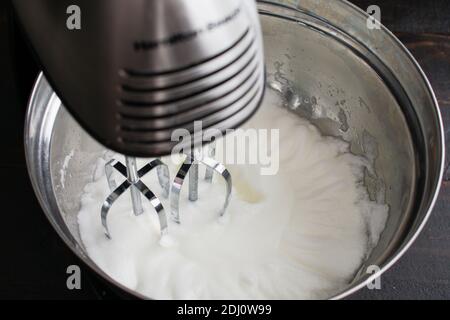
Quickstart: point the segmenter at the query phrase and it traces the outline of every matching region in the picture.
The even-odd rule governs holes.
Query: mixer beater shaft
[[[189,171],[189,192],[188,190],[189,196],[189,200],[194,202],[198,200],[198,188],[199,178],[198,165],[197,163],[193,163]]]
[[[139,190],[137,189],[135,185],[139,180],[137,167],[136,162],[136,158],[132,157],[125,157],[126,166],[127,170],[127,178],[131,185],[130,190],[131,198],[133,209],[134,214],[137,216],[143,213],[143,209]]]
[[[213,141],[209,144],[207,151],[208,149],[208,157],[214,159],[216,154],[216,143],[217,142]],[[211,183],[213,178],[214,170],[213,168],[207,167],[206,166],[205,177],[205,181]]]

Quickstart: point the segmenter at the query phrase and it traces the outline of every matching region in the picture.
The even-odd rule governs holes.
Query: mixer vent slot
[[[176,128],[185,128],[192,132],[193,132],[193,121],[170,128],[162,129],[155,129],[142,127],[138,124],[135,126],[132,124],[121,126],[121,133],[122,131],[121,140],[125,143],[134,143],[143,144],[156,143],[170,140],[172,130]],[[236,110],[230,107],[226,107],[228,112],[221,113],[219,117],[215,117],[217,114],[210,114],[205,116],[204,121],[203,128],[217,126],[224,122],[226,122],[230,119],[239,115],[242,118],[247,119],[256,109],[262,89],[261,87],[256,87],[246,95],[246,99],[240,103],[238,108]],[[238,105],[236,103],[232,105]]]
[[[228,48],[221,52],[207,59],[182,67],[175,69],[168,70],[159,72],[152,72],[139,70],[135,70],[126,68],[120,71],[121,76],[126,77],[134,77],[138,78],[143,77],[143,78],[152,77],[157,77],[171,75],[178,73],[184,72],[207,63],[215,60],[221,56],[223,56],[230,52],[239,47],[240,44],[244,42],[247,38],[252,37],[250,28],[247,28],[244,32],[238,39],[237,41]]]
[[[185,128],[192,132],[194,120],[203,120],[203,128],[212,126],[229,121],[234,117],[239,118],[239,114],[250,115],[256,108],[263,89],[260,71],[262,62],[258,53],[255,35],[253,29],[247,29],[232,46],[215,56],[203,61],[173,70],[169,70],[162,72],[147,72],[124,69],[119,72],[120,83],[118,88],[117,109],[119,135],[121,142],[143,144],[166,142],[170,140],[171,132],[177,128]]]

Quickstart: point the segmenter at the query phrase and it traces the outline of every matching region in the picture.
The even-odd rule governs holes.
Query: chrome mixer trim
[[[133,94],[133,97],[129,98],[120,98],[118,105],[120,106],[139,107],[145,107],[149,108],[156,107],[165,107],[166,105],[185,101],[190,101],[189,98],[204,99],[214,92],[222,92],[229,88],[232,81],[241,81],[240,79],[247,76],[249,72],[254,70],[256,68],[255,61],[256,56],[254,51],[251,57],[243,62],[244,66],[237,65],[238,70],[231,69],[232,73],[228,75],[229,70],[225,70],[220,76],[220,81],[216,83],[214,76],[210,83],[209,78],[196,88],[189,87],[181,88],[167,92],[148,93],[140,94]],[[223,80],[222,76],[227,76]]]
[[[142,140],[132,139],[124,139],[120,142],[133,145],[131,146],[138,152],[142,151],[143,156],[145,153],[145,149],[149,147],[151,143],[154,150],[161,150],[160,154],[162,155],[166,154],[164,150],[171,149],[175,145],[181,148],[190,148],[190,141],[195,141],[195,146],[211,141],[211,137],[207,135],[208,131],[202,132],[200,136],[191,130],[191,134],[193,134],[193,140],[188,139],[174,142],[165,140],[161,141],[151,141],[148,139]],[[263,88],[257,88],[258,92],[250,102],[239,111],[225,119],[216,117],[210,118],[211,122],[207,123],[203,128],[214,126],[214,128],[225,134],[228,129],[237,123],[240,125],[252,116],[257,111],[262,99],[259,95],[259,91],[264,91]],[[202,124],[206,124],[205,120]]]
[[[233,109],[239,108],[239,105],[243,106],[249,95],[253,95],[257,89],[255,85],[257,81],[254,74],[250,76],[250,81],[246,81],[243,85],[228,93],[220,98],[194,108],[190,108],[179,114],[178,120],[171,118],[166,121],[164,121],[167,117],[161,117],[155,118],[150,127],[149,123],[141,118],[134,116],[125,116],[121,114],[121,125],[120,130],[126,132],[131,132],[135,131],[146,132],[157,131],[161,132],[161,129],[167,129],[183,127],[187,127],[200,119],[204,121],[205,117],[212,115],[219,111],[233,107]],[[169,124],[167,122],[171,125],[168,127],[164,127]]]
[[[245,119],[249,117],[254,112],[258,105],[258,95],[262,90],[259,88],[255,88],[253,93],[250,97],[243,101],[242,100],[223,110],[221,110],[220,114],[214,113],[201,119],[203,128],[206,128],[214,126],[220,130],[224,130],[230,127],[226,125],[227,121],[232,122],[236,118],[241,116]],[[143,144],[156,143],[170,140],[173,130],[179,128],[180,126],[173,127],[175,128],[153,131],[149,130],[135,131],[125,131],[121,130],[122,133],[120,138],[122,139],[123,143],[132,143]],[[191,121],[183,127],[189,131],[189,132],[194,133],[195,122]],[[175,145],[177,143],[170,141],[171,144]],[[202,139],[197,141],[203,141]],[[253,92],[251,91],[249,95]]]
[[[248,27],[239,39],[228,48],[216,55],[207,59],[183,68],[168,70],[164,72],[153,72],[138,70],[132,70],[125,68],[119,71],[119,75],[122,81],[126,83],[131,85],[129,86],[146,84],[152,86],[156,89],[182,85],[186,82],[195,81],[221,70],[236,61],[250,46],[254,39],[254,31]],[[155,79],[150,79],[154,77],[159,77]],[[200,66],[202,68],[196,68]]]
[[[167,105],[180,103],[179,109],[186,108],[189,103],[193,103],[198,104],[213,96],[221,95],[232,87],[237,83],[241,83],[243,78],[245,79],[252,70],[256,68],[256,64],[260,62],[257,58],[255,50],[249,53],[249,57],[245,57],[235,64],[230,68],[217,75],[217,80],[213,75],[212,79],[201,80],[200,85],[195,88],[191,87],[183,88],[177,88],[178,92],[162,92],[159,97],[148,94],[135,94],[129,99],[122,97],[118,102],[118,106],[134,107],[141,108],[166,108]],[[169,93],[174,93],[173,97]]]
[[[178,101],[199,94],[206,92],[219,85],[232,79],[245,69],[249,65],[251,61],[255,60],[257,53],[256,47],[252,45],[236,61],[215,73],[206,76],[196,80],[167,88],[161,88],[157,89],[144,87],[138,88],[122,87],[121,97],[119,101],[119,105],[137,106],[138,107],[143,105],[149,107],[158,104],[163,104]]]
[[[243,68],[221,82],[211,84],[197,92],[189,92],[186,96],[171,98],[167,100],[158,102],[148,101],[123,101],[118,110],[118,137],[122,143],[133,143],[146,144],[166,141],[168,145],[175,145],[170,143],[172,131],[181,127],[193,132],[194,121],[201,121],[204,128],[209,127],[226,119],[232,115],[236,115],[236,121],[242,111],[241,119],[246,119],[244,109],[251,108],[255,111],[261,101],[255,96],[248,97],[253,91],[258,95],[262,95],[262,87],[264,82],[258,71],[258,67],[262,62],[258,60],[257,55],[253,55]],[[244,91],[245,93],[229,104],[228,99],[239,93],[234,90]],[[133,115],[129,116],[132,109]]]
[[[125,118],[136,119],[136,120],[150,118],[156,121],[160,118],[169,117],[177,113],[182,115],[186,112],[200,108],[216,108],[221,109],[239,100],[237,97],[241,92],[250,90],[249,86],[253,87],[257,85],[258,75],[254,72],[240,83],[236,83],[228,90],[208,99],[205,101],[184,101],[179,104],[172,104],[159,107],[146,108],[142,107],[137,108],[133,107],[121,106],[118,112],[121,117]]]

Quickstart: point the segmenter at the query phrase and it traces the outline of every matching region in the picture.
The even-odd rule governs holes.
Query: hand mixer
[[[221,214],[226,210],[231,192],[231,177],[224,165],[209,157],[198,159],[193,152],[187,155],[171,187],[167,166],[158,158],[138,170],[135,157],[158,157],[169,154],[175,145],[193,148],[211,139],[203,133],[200,139],[176,141],[172,139],[172,131],[182,128],[193,134],[195,121],[201,121],[203,129],[214,128],[223,131],[240,126],[256,111],[262,100],[264,88],[264,73],[262,39],[255,0],[13,0],[17,14],[28,36],[47,78],[63,103],[82,127],[101,143],[110,149],[126,155],[126,165],[114,160],[107,163],[105,169],[112,192],[103,205],[101,215],[106,235],[110,237],[106,219],[109,210],[116,199],[130,188],[134,214],[142,214],[141,194],[148,199],[158,214],[162,235],[167,231],[167,220],[163,206],[155,195],[140,179],[155,167],[165,198],[170,194],[171,217],[175,222],[179,222],[179,196],[184,179],[189,171],[189,200],[197,200],[198,162],[207,166],[205,180],[211,183],[213,171],[223,176],[227,184],[227,195]],[[70,30],[67,26],[67,9],[74,4],[79,8],[80,29]],[[128,178],[118,187],[113,176],[115,170]],[[214,145],[210,145],[210,155],[214,155]]]

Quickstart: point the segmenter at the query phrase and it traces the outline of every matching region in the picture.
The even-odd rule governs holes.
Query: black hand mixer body
[[[202,121],[202,129],[213,128],[223,131],[237,127],[248,119],[257,109],[261,102],[264,89],[264,69],[261,31],[254,0],[37,0],[13,0],[16,11],[47,78],[63,103],[86,131],[108,148],[126,155],[151,157],[168,154],[179,141],[172,138],[173,130],[183,128],[193,134],[195,121]],[[67,8],[74,5],[78,6],[80,17],[80,27],[73,29],[67,26]]]

